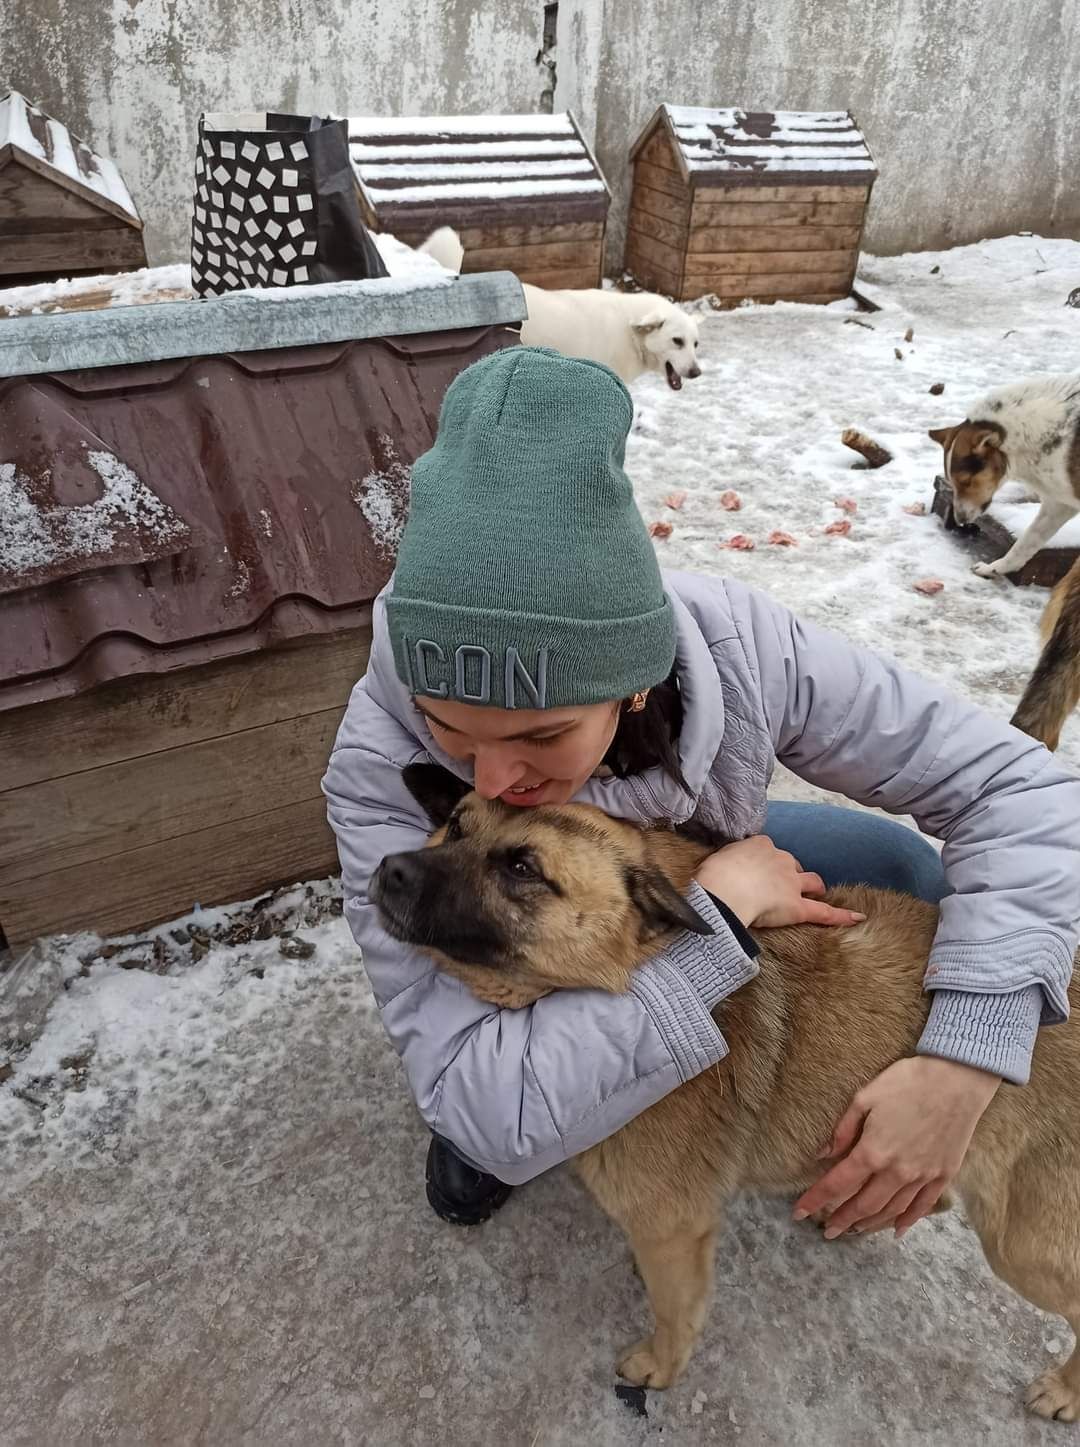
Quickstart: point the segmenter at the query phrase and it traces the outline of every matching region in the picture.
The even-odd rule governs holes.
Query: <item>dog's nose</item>
[[[421,881],[422,861],[420,852],[412,852],[385,857],[379,867],[377,873],[380,889],[390,893],[412,893],[418,890]]]
[[[701,374],[701,368],[695,364],[687,374],[688,378],[691,379],[698,378]]]

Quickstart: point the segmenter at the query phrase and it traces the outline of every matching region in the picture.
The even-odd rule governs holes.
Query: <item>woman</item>
[[[1065,1018],[1080,904],[1080,780],[1066,775],[1042,746],[928,683],[795,617],[760,593],[720,578],[661,574],[621,464],[633,413],[627,389],[603,366],[517,346],[475,363],[448,389],[434,446],[413,467],[412,504],[393,583],[376,604],[370,668],[353,693],[324,781],[342,864],[346,910],[390,1038],[402,1057],[420,1111],[435,1133],[428,1159],[428,1199],[446,1220],[481,1221],[520,1183],[604,1138],[727,1052],[709,1010],[754,973],[746,927],[808,922],[842,928],[857,918],[814,898],[834,882],[868,882],[942,900],[941,921],[925,981],[934,998],[917,1056],[896,1062],[858,1095],[821,1153],[836,1162],[798,1204],[796,1213],[831,1212],[828,1234],[893,1225],[902,1232],[928,1211],[959,1167],[976,1124],[1002,1080],[1024,1085],[1037,1027]],[[421,846],[430,826],[402,783],[402,767],[427,756],[513,808],[580,800],[641,823],[697,821],[733,841],[703,864],[690,901],[714,928],[713,936],[682,935],[638,972],[627,996],[562,991],[520,1011],[496,1010],[382,931],[364,890],[383,856]],[[944,872],[932,846],[893,821],[832,806],[766,805],[766,788],[777,758],[802,778],[860,802],[907,814],[944,842]]]

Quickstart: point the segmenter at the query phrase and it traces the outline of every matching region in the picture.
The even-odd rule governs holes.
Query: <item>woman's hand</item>
[[[894,1226],[898,1238],[930,1211],[959,1170],[976,1127],[1000,1084],[1000,1077],[966,1065],[934,1057],[920,1056],[896,1061],[857,1094],[819,1158],[844,1157],[796,1202],[795,1220],[821,1212],[828,1218],[824,1235],[831,1240],[851,1228],[864,1233]]]
[[[822,925],[851,925],[861,922],[866,916],[849,910],[836,908],[815,897],[825,893],[824,883],[817,874],[804,871],[792,855],[777,848],[767,836],[759,835],[724,847],[704,860],[695,876],[702,887],[723,901],[746,926],[770,927],[806,923]]]

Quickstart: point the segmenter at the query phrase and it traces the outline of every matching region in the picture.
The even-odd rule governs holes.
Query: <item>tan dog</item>
[[[618,1371],[635,1384],[666,1388],[683,1372],[706,1317],[716,1236],[723,1205],[737,1191],[801,1192],[821,1173],[816,1154],[857,1092],[892,1062],[913,1052],[928,1013],[921,983],[936,925],[936,909],[905,896],[855,886],[830,892],[831,902],[867,913],[866,924],[836,932],[808,926],[761,931],[760,975],[713,1011],[731,1052],[717,1068],[695,1077],[575,1162],[590,1191],[629,1237],[655,1316],[654,1331],[619,1358]],[[522,1006],[561,986],[625,991],[632,971],[678,929],[708,930],[681,894],[709,848],[664,831],[644,832],[583,805],[518,810],[465,793],[466,785],[432,765],[406,768],[406,783],[439,827],[426,849],[385,859],[369,887],[389,933],[424,949],[481,997],[504,1007]],[[999,1090],[973,1137],[957,1186],[993,1270],[1037,1307],[1061,1314],[1080,1333],[1080,986],[1072,986],[1073,1021],[1040,1033],[1029,1086]],[[1080,1414],[1080,1349],[1063,1366],[1043,1372],[1027,1392],[1027,1404],[1039,1415],[1073,1422]]]
[[[1025,483],[1040,498],[1040,509],[1029,526],[1001,559],[974,565],[973,571],[982,577],[994,577],[1016,571],[1029,561],[1080,508],[1080,375],[1063,374],[1038,377],[997,389],[970,406],[966,419],[956,426],[931,430],[928,436],[943,447],[945,476],[953,491],[953,510],[960,524],[973,524],[987,507],[1004,481],[1012,479]]]
[[[1057,749],[1062,728],[1068,716],[1080,703],[1080,560],[1055,587],[1041,621],[1040,629],[1044,646],[1035,669],[1011,721],[1015,727],[1040,740],[1051,750]]]

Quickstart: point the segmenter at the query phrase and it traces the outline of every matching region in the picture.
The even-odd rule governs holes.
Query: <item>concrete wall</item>
[[[617,266],[625,205],[627,147],[659,101],[855,111],[883,170],[872,207],[866,245],[880,253],[939,246],[1022,229],[1080,236],[1080,189],[1073,180],[1080,143],[1080,5],[1070,0],[769,0],[560,0],[555,107],[575,110],[596,142],[600,161],[616,191],[611,260]],[[245,0],[111,0],[7,0],[0,8],[0,80],[16,86],[116,158],[142,210],[154,259],[174,259],[186,248],[194,128],[199,111],[253,105],[350,114],[538,110],[550,76],[538,59],[543,37],[544,0]]]
[[[885,254],[966,242],[1020,230],[1080,237],[1080,187],[1076,183],[1080,133],[1080,4],[1069,0],[795,0],[665,0],[658,4],[609,0],[561,0],[560,21],[558,106],[579,103],[583,119],[595,125],[597,157],[620,199],[613,210],[610,261],[621,255],[628,180],[627,149],[661,100],[693,105],[736,105],[751,109],[850,109],[863,127],[882,173],[873,197],[864,246]]]

